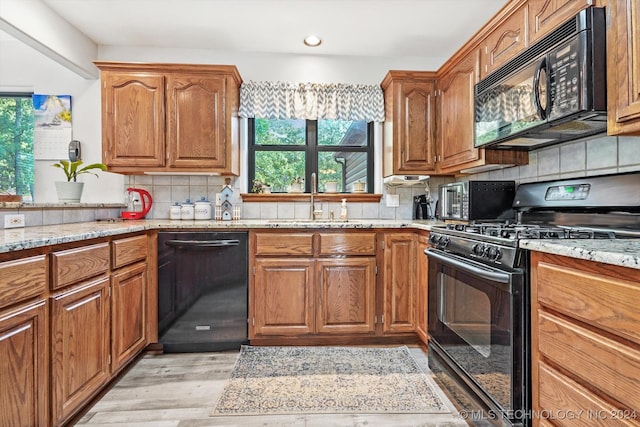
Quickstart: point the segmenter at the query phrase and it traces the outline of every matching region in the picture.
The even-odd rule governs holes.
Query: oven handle
[[[496,271],[489,271],[453,258],[444,252],[429,248],[423,252],[429,257],[432,257],[445,264],[451,265],[458,269],[463,270],[471,274],[482,277],[482,278],[496,282],[507,284],[511,282],[511,276],[507,273]]]

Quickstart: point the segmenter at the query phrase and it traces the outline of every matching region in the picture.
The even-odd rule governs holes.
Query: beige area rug
[[[423,372],[406,347],[389,348],[335,347],[261,347],[243,346],[230,378],[226,384],[211,415],[267,415],[329,413],[335,414],[346,413],[373,414],[388,413],[446,413],[450,411],[438,394],[437,387],[430,377]]]

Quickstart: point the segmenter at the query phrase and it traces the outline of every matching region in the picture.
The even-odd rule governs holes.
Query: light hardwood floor
[[[239,352],[146,355],[142,358],[78,421],[77,426],[103,427],[123,426],[137,427],[266,426],[308,427],[353,426],[411,427],[415,426],[436,427],[468,426],[465,422],[451,405],[452,414],[437,414],[421,415],[411,414],[313,415],[208,417],[233,368]],[[427,355],[420,347],[411,347],[411,353],[428,375]],[[443,400],[449,402],[443,393]]]

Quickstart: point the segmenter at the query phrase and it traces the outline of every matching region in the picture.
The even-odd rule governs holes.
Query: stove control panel
[[[514,266],[516,251],[516,247],[510,247],[490,242],[479,241],[479,240],[452,235],[442,234],[432,231],[429,238],[429,243],[435,248],[467,258],[493,265],[502,265],[510,267]]]

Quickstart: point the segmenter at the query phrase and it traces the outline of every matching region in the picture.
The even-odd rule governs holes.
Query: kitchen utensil
[[[140,219],[144,219],[152,207],[152,198],[149,192],[145,190],[137,188],[131,188],[127,188],[127,210],[121,211],[121,217],[124,219],[131,219],[135,220]]]

